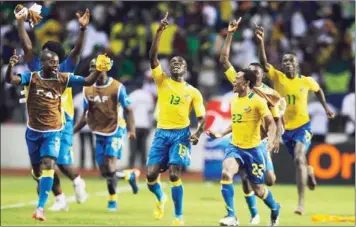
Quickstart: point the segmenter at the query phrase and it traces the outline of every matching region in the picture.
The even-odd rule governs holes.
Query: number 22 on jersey
[[[240,123],[242,119],[242,114],[232,114],[232,122],[235,123]]]

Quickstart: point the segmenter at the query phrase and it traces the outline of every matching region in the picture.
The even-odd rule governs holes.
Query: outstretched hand
[[[329,119],[333,119],[335,117],[335,113],[329,109],[328,110],[327,108],[326,113]]]
[[[13,66],[17,64],[18,63],[20,58],[21,58],[21,55],[16,55],[16,49],[14,49],[13,53],[13,57],[12,55],[9,61],[9,65]]]
[[[136,140],[136,133],[134,132],[128,132],[128,138],[132,140]]]
[[[158,30],[161,31],[165,30],[168,26],[169,25],[168,20],[168,14],[170,13],[166,12],[165,17],[162,19],[160,24]]]
[[[81,27],[85,28],[89,23],[90,17],[90,12],[88,8],[87,8],[85,12],[82,16],[78,13],[76,13],[76,15],[78,19],[78,21]]]
[[[262,26],[259,26],[255,23],[254,22],[255,28],[255,35],[257,39],[258,42],[261,43],[264,41],[264,30]]]
[[[191,135],[189,139],[192,144],[195,145],[199,142],[199,138],[198,135],[194,134],[192,135]]]
[[[100,71],[101,72],[105,72],[110,71],[111,68],[113,64],[113,61],[108,57],[106,53],[103,55],[98,55],[97,59],[96,60],[96,70]]]
[[[238,20],[234,20],[230,21],[228,28],[228,32],[231,33],[235,32],[237,30],[238,26],[241,21],[242,18],[240,17]]]
[[[209,137],[214,138],[221,138],[222,136],[222,134],[221,133],[213,132],[209,130],[207,130],[206,133]]]

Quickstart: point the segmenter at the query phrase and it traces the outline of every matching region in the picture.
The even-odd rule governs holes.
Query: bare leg
[[[307,170],[306,153],[306,149],[303,143],[297,142],[296,144],[294,153],[295,153],[294,161],[296,170],[296,179],[298,194],[298,205],[296,210],[295,211],[296,214],[300,214],[301,216],[304,212],[305,200],[305,189],[307,182]]]

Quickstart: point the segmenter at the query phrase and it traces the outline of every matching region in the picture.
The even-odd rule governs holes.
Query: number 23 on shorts
[[[116,151],[120,150],[122,145],[122,142],[120,138],[114,137],[112,140],[111,147]]]
[[[264,166],[263,164],[259,164],[253,163],[252,165],[253,169],[252,170],[252,174],[256,176],[261,179],[263,175]]]
[[[182,144],[179,144],[179,149],[178,153],[182,159],[186,156],[187,156],[188,151],[188,147]]]

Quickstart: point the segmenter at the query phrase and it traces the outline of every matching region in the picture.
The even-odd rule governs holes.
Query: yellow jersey
[[[274,82],[274,88],[279,92],[281,96],[285,98],[287,104],[284,116],[285,130],[291,130],[296,129],[310,121],[307,107],[308,105],[308,92],[311,91],[315,92],[319,91],[320,87],[318,83],[311,77],[307,77],[302,75],[299,75],[292,79],[288,78],[285,74],[280,71],[276,70],[271,64],[267,73],[268,78]]]
[[[73,88],[69,87],[68,88],[67,87],[62,95],[61,100],[61,105],[65,113],[72,119],[73,119],[74,115],[74,108],[72,94],[72,89]]]
[[[232,130],[232,144],[240,148],[247,149],[251,148],[256,147],[261,143],[261,133],[260,131],[262,123],[263,118],[272,114],[268,108],[266,100],[257,95],[253,91],[248,95],[240,98],[237,94],[231,101],[231,108]]]
[[[235,79],[236,79],[237,73],[234,67],[232,65],[226,72],[225,70],[225,74],[230,83],[232,84]],[[258,87],[255,87],[255,89],[257,89],[261,91],[265,94],[275,94],[273,93],[277,92],[268,86],[262,83],[262,85]],[[281,117],[281,113],[279,109],[280,109],[278,105],[274,105],[276,106],[269,106],[272,116],[276,118]],[[262,98],[264,98],[263,96]],[[279,97],[279,94],[278,95]]]
[[[195,111],[196,117],[201,117],[205,115],[205,108],[203,103],[203,99],[201,93],[197,89],[190,85],[186,82],[179,82],[175,81],[169,77],[162,71],[161,64],[154,69],[152,69],[152,75],[157,87],[158,95],[158,99],[157,128],[166,129],[181,129],[186,127],[190,125],[190,120],[189,116],[193,107]]]

